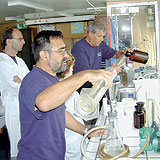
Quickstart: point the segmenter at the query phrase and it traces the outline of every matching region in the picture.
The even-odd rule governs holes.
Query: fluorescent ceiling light
[[[99,10],[106,9],[106,7],[96,7],[92,8],[87,8],[87,10]]]
[[[95,19],[95,16],[93,15],[88,15],[84,16],[79,16],[67,17],[63,17],[59,18],[61,17],[55,18],[42,19],[36,20],[29,20],[25,21],[25,24],[28,25],[34,25],[43,24],[56,23],[67,22],[78,21],[93,20]]]
[[[5,17],[5,21],[16,20],[18,18],[14,17]]]
[[[31,2],[23,1],[19,0],[15,0],[13,1],[8,1],[8,6],[17,6],[18,5],[32,8],[41,10],[50,11],[54,11],[54,9],[50,7],[46,6]]]
[[[62,12],[59,12],[59,16],[69,17],[74,16],[74,14],[68,13],[64,11],[60,11]]]
[[[24,23],[25,19],[21,17],[5,17],[5,21],[13,21],[22,22],[23,21]]]

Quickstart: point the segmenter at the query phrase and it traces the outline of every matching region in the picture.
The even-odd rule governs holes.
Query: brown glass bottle
[[[146,109],[144,108],[144,104],[146,103],[142,102],[136,102],[136,104],[140,106],[142,109],[144,113],[144,124],[146,124]]]
[[[136,110],[134,112],[134,127],[138,129],[143,127],[144,125],[144,111],[141,109],[143,108],[137,105],[135,107]]]
[[[148,60],[149,57],[147,52],[143,52],[138,50],[135,50],[132,52],[127,51],[126,53],[126,57],[129,57],[130,60],[136,62],[146,64]]]

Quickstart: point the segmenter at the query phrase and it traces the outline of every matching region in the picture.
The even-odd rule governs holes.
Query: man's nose
[[[66,51],[65,50],[64,57],[69,58],[68,52]]]
[[[23,38],[22,43],[25,44],[25,40]]]
[[[104,41],[104,37],[103,38],[102,36],[101,41]]]

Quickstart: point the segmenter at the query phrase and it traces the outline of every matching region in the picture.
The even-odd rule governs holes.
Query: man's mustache
[[[67,58],[63,58],[63,61],[67,61],[69,59]]]

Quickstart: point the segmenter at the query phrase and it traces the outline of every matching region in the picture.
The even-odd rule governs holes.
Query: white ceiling
[[[95,7],[105,7],[106,3],[106,0],[0,0],[0,23],[7,23],[10,21],[5,21],[5,17],[11,18],[15,17],[20,19],[25,17],[25,19],[35,19],[30,16],[31,15],[33,15],[33,13],[44,13],[51,17],[62,16],[69,16],[89,14],[94,14],[94,11],[92,10],[87,10],[87,8],[93,8],[92,5]],[[54,10],[52,11],[46,11],[43,9],[37,9],[37,5],[44,7],[48,7],[49,8]],[[16,3],[20,5],[10,6],[7,5],[11,3]],[[26,7],[28,6],[26,5],[32,5],[30,6]],[[109,0],[111,1],[113,0]]]

